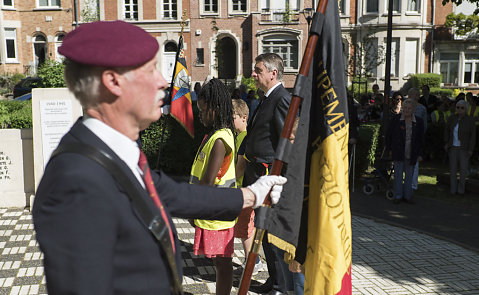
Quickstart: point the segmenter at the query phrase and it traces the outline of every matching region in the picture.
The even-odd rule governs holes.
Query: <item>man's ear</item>
[[[112,70],[104,70],[101,77],[102,83],[106,89],[107,89],[113,94],[116,96],[120,96],[122,93],[121,85],[120,81],[123,77],[119,74],[116,72]]]
[[[279,70],[275,69],[270,72],[271,74],[271,80],[273,80],[277,78],[278,71]]]

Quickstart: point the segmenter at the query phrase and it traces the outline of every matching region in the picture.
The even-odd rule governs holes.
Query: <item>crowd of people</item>
[[[451,98],[444,94],[438,97],[431,93],[429,85],[423,85],[421,91],[416,88],[410,88],[406,97],[399,91],[393,92],[390,99],[388,112],[389,120],[385,134],[385,150],[394,163],[394,198],[393,203],[397,204],[403,202],[414,204],[412,195],[418,186],[418,179],[419,163],[424,160],[440,160],[449,162],[450,182],[450,193],[462,195],[465,193],[465,185],[470,163],[478,164],[479,156],[476,140],[479,122],[479,109],[478,105],[479,97],[470,92],[460,93],[456,98]],[[363,95],[356,105],[358,115],[357,119],[362,122],[383,119],[384,111],[384,97],[379,91],[379,86],[375,83],[372,95]],[[459,185],[457,181],[457,173],[459,169]]]

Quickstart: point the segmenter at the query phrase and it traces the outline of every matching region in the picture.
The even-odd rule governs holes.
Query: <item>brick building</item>
[[[34,75],[38,65],[48,59],[52,59],[61,60],[57,50],[65,34],[72,30],[73,18],[73,12],[72,1],[48,0],[39,0],[35,1],[25,0],[1,0],[0,21],[0,73],[22,73],[28,75]]]
[[[196,1],[182,0],[106,0],[100,3],[100,18],[104,20],[113,20],[120,19],[129,21],[143,28],[152,34],[160,43],[159,59],[160,65],[167,79],[171,78],[176,48],[180,33],[182,11],[186,10],[187,20],[183,35],[187,58],[188,67],[193,83],[197,81],[202,82],[211,77],[240,81],[241,76],[250,76],[255,56],[263,52],[274,51],[284,58],[286,66],[284,82],[287,87],[293,87],[307,40],[307,22],[302,12],[305,7],[312,7],[311,1],[290,0],[286,1],[258,0],[202,0]]]

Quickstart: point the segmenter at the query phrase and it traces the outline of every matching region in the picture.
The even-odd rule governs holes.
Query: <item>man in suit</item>
[[[257,180],[260,176],[268,174],[270,170],[275,157],[276,148],[281,135],[285,120],[291,100],[291,94],[285,89],[281,83],[284,69],[281,57],[273,53],[265,53],[256,57],[254,69],[252,76],[257,87],[265,92],[265,96],[257,107],[248,124],[245,154],[246,164],[244,176],[244,185],[248,185]],[[268,270],[270,277],[265,284],[253,290],[260,293],[266,293],[271,292],[274,294],[286,293],[286,283],[281,271],[281,267],[284,261],[276,259],[275,250],[276,246],[269,244],[265,233],[262,245],[265,253]]]
[[[145,164],[145,157],[136,143],[139,132],[160,118],[164,92],[168,84],[158,70],[156,55],[159,47],[156,39],[140,28],[122,21],[85,23],[65,36],[59,52],[66,57],[65,76],[68,87],[82,104],[85,114],[62,139],[59,146],[87,145],[97,151],[108,153],[138,192],[134,198],[125,191],[125,184],[119,182],[100,164],[84,155],[72,153],[63,153],[53,158],[48,164],[37,191],[33,209],[33,219],[37,240],[44,255],[44,263],[48,294],[165,294],[178,293],[173,274],[177,271],[181,279],[181,248],[171,217],[234,220],[243,208],[260,206],[272,186],[276,202],[285,179],[281,177],[262,178],[245,189],[216,189],[210,187],[176,183],[163,173],[155,174]],[[145,223],[138,206],[130,201],[130,196],[143,204],[147,211],[164,221],[164,231],[168,247],[158,241]]]
[[[427,85],[423,85],[422,88],[422,95],[419,100],[419,103],[426,107],[427,111],[427,119],[429,123],[431,120],[430,114],[435,110],[437,109],[438,98],[434,95],[430,94],[430,87]]]

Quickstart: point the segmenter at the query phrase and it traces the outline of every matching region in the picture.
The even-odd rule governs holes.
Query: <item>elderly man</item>
[[[76,146],[89,153],[75,152],[59,153],[49,161],[38,189],[33,209],[33,218],[37,239],[43,252],[48,294],[181,294],[181,248],[171,217],[234,220],[242,208],[260,206],[270,188],[274,186],[273,202],[277,201],[284,178],[278,176],[262,178],[247,188],[237,189],[220,189],[176,183],[163,173],[157,174],[148,169],[145,156],[136,144],[139,132],[160,118],[162,101],[167,83],[158,70],[156,55],[159,47],[157,41],[142,29],[122,21],[87,23],[67,34],[59,51],[66,58],[65,77],[68,86],[82,105],[86,115],[78,120],[61,141],[58,150]],[[108,154],[106,162],[115,165],[116,170],[107,168],[89,155]],[[156,216],[151,223],[147,217],[151,215]],[[118,175],[123,176],[123,181],[118,181]]]

